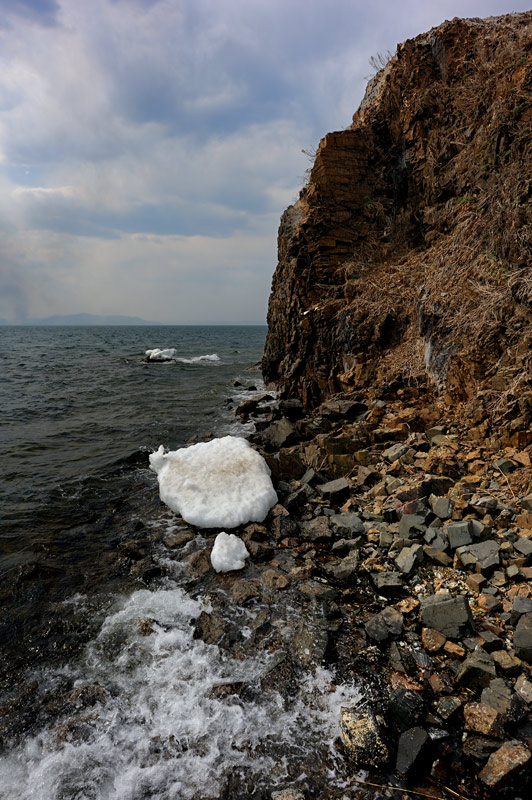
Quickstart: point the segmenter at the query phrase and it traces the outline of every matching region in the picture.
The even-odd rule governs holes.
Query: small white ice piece
[[[227,572],[244,568],[245,564],[245,559],[249,557],[249,553],[244,542],[240,538],[233,534],[228,534],[225,532],[220,532],[216,537],[210,557],[212,566],[216,572]]]
[[[176,348],[169,348],[163,349],[156,348],[145,351],[146,356],[149,361],[165,361],[174,359],[176,351]]]
[[[247,440],[239,437],[228,436],[166,453],[162,446],[149,457],[151,469],[158,474],[160,499],[187,522],[201,528],[232,528],[251,521],[262,522],[270,509],[278,500],[271,481],[269,468],[262,456],[253,449]]]

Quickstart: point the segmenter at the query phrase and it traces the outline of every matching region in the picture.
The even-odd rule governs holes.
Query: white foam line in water
[[[27,739],[24,744],[0,758],[0,799],[5,800],[136,800],[147,798],[190,800],[194,797],[217,798],[222,769],[245,768],[257,776],[270,777],[272,783],[282,782],[288,761],[321,746],[330,747],[338,734],[339,706],[358,701],[359,694],[352,686],[330,690],[331,673],[319,669],[302,683],[302,695],[288,712],[279,694],[258,693],[259,700],[244,701],[236,697],[225,701],[213,696],[212,689],[221,684],[244,681],[253,684],[265,666],[264,662],[233,660],[215,646],[194,639],[192,622],[201,612],[203,605],[187,596],[180,588],[155,591],[139,590],[125,600],[105,619],[98,637],[88,646],[85,664],[72,671],[76,687],[96,687],[94,704],[70,712],[69,718]],[[270,742],[275,742],[276,756],[268,752]]]

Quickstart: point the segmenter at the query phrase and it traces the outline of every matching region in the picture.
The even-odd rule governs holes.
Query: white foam
[[[269,510],[278,500],[271,481],[269,468],[260,454],[255,451],[245,439],[232,436],[227,436],[166,453],[162,446],[154,453],[149,456],[150,468],[157,473],[161,500],[190,524],[206,528],[232,528],[251,521],[262,522]]]
[[[257,691],[256,700],[222,701],[211,691],[219,685],[236,682],[256,683],[266,664],[258,660],[231,659],[223,650],[193,638],[193,627],[188,623],[202,612],[202,604],[189,598],[180,588],[155,591],[142,590],[121,601],[105,621],[96,640],[89,645],[85,658],[71,675],[77,687],[101,686],[103,700],[70,715],[68,727],[61,722],[25,739],[23,744],[0,758],[0,799],[5,800],[63,800],[74,798],[96,800],[137,800],[148,797],[170,800],[191,800],[195,797],[218,797],[222,772],[249,770],[257,777],[276,783],[286,780],[290,763],[296,771],[303,754],[325,753],[335,759],[333,743],[339,732],[340,706],[356,702],[360,694],[350,686],[331,691],[332,674],[321,668],[300,683],[301,695],[287,711],[280,696]]]
[[[215,363],[220,361],[219,355],[215,354],[209,354],[190,358],[179,357],[174,360],[182,363],[191,364],[199,363],[204,362],[208,362]]]
[[[168,348],[164,349],[154,348],[145,351],[145,355],[149,361],[164,361],[175,360],[174,357],[176,352],[176,348]]]
[[[249,557],[249,553],[243,540],[233,534],[228,534],[224,532],[220,532],[216,538],[211,553],[211,563],[215,571],[224,573],[244,568],[245,564],[245,559]]]

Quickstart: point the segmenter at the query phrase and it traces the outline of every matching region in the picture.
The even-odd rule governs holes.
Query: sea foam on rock
[[[155,348],[144,351],[148,361],[167,361],[174,360],[176,349],[174,348],[167,348],[165,349]]]
[[[220,532],[216,537],[210,558],[213,567],[216,572],[227,572],[242,569],[245,565],[245,559],[250,555],[243,540],[233,534],[228,534],[225,532]]]
[[[174,511],[180,514],[186,522],[204,528],[232,528],[248,522],[260,522],[264,520],[269,510],[277,501],[277,495],[271,482],[270,471],[265,461],[244,438],[227,436],[166,453],[162,446],[149,457],[151,469],[157,473],[161,500]]]

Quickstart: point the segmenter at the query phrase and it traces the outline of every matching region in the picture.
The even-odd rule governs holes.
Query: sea
[[[310,670],[290,706],[279,695],[255,693],[231,703],[213,693],[213,687],[245,681],[252,685],[264,671],[268,653],[236,658],[216,646],[194,638],[194,621],[209,608],[209,598],[189,591],[178,552],[165,547],[165,539],[184,525],[159,499],[156,475],[149,470],[148,456],[161,445],[174,450],[211,435],[245,435],[251,431],[233,415],[236,403],[264,390],[259,366],[266,336],[265,326],[0,327],[0,693],[0,800],[209,800],[220,797],[250,797],[250,776],[258,798],[291,785],[309,790],[302,761],[323,751],[333,778],[340,706],[359,696],[355,687],[334,687],[333,675],[326,669]],[[175,361],[145,363],[146,349],[175,347]],[[245,785],[234,778],[245,773],[247,790],[227,787]],[[234,611],[246,615],[262,612],[254,607]],[[148,549],[152,566],[145,568]]]

